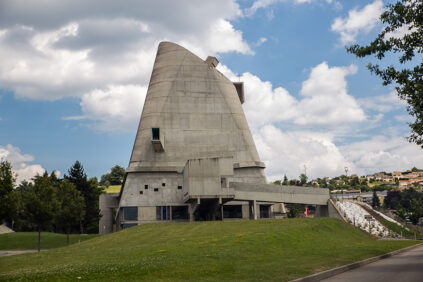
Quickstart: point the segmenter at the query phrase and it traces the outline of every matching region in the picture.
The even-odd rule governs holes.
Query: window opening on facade
[[[139,191],[139,195],[140,193],[142,196],[143,192],[144,191]]]
[[[145,185],[144,188],[147,189],[148,189],[148,185]]]
[[[123,216],[124,220],[138,220],[138,208],[136,207],[124,207],[123,210]]]
[[[162,186],[165,187],[166,185],[166,183],[162,183]]]
[[[160,129],[158,128],[152,128],[152,140],[160,140]]]
[[[224,205],[223,208],[223,214],[224,218],[242,218],[242,205]]]
[[[178,186],[178,189],[181,190],[182,188],[182,186]]]
[[[269,218],[270,216],[270,206],[268,205],[260,205],[260,218]]]
[[[172,216],[172,220],[180,220],[189,219],[188,206],[172,206],[171,209]]]
[[[167,220],[167,216],[168,216],[167,212],[167,208],[168,207],[164,206],[162,208],[162,220]]]
[[[159,188],[154,188],[154,191],[157,192],[159,191]]]

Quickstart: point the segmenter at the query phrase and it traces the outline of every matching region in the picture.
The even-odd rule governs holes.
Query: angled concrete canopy
[[[300,190],[277,189],[274,185],[267,185],[264,170],[264,166],[259,157],[242,108],[245,97],[242,82],[233,83],[217,70],[218,60],[214,57],[209,57],[204,61],[186,49],[174,43],[163,42],[159,45],[142,114],[125,180],[120,194],[117,221],[118,228],[124,228],[131,225],[159,220],[207,220],[227,217],[256,218],[258,208],[263,217],[269,214],[270,202],[298,202],[324,204],[329,197],[328,189]],[[288,196],[293,190],[298,195]],[[255,203],[262,200],[260,205]]]

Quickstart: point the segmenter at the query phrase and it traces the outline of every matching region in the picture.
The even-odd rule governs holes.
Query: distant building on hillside
[[[394,171],[393,173],[392,171],[392,176],[394,179],[398,179],[402,178],[402,172],[398,171]]]

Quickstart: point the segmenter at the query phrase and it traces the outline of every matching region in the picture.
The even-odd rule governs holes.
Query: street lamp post
[[[347,178],[348,176],[348,168],[346,165],[344,168]],[[344,189],[342,189],[342,198],[344,201]]]

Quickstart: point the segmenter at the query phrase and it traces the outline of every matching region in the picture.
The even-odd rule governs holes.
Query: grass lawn
[[[126,280],[189,280],[193,281],[246,280],[263,280],[286,281],[355,261],[381,254],[417,243],[413,241],[380,241],[367,235],[362,231],[338,220],[326,218],[293,219],[246,221],[229,221],[178,223],[154,223],[133,227],[120,232],[102,236],[66,247],[54,249],[44,252],[0,258],[0,280],[96,280],[104,281]]]
[[[121,187],[121,185],[112,185],[108,186],[105,190],[105,193],[120,193]]]
[[[38,232],[16,232],[14,233],[0,234],[0,250],[23,250],[38,249]],[[41,232],[41,249],[48,249],[60,247],[67,245],[67,240],[66,235],[46,232]],[[94,234],[86,235],[74,234],[70,234],[70,244],[81,242],[98,236],[100,235]]]

